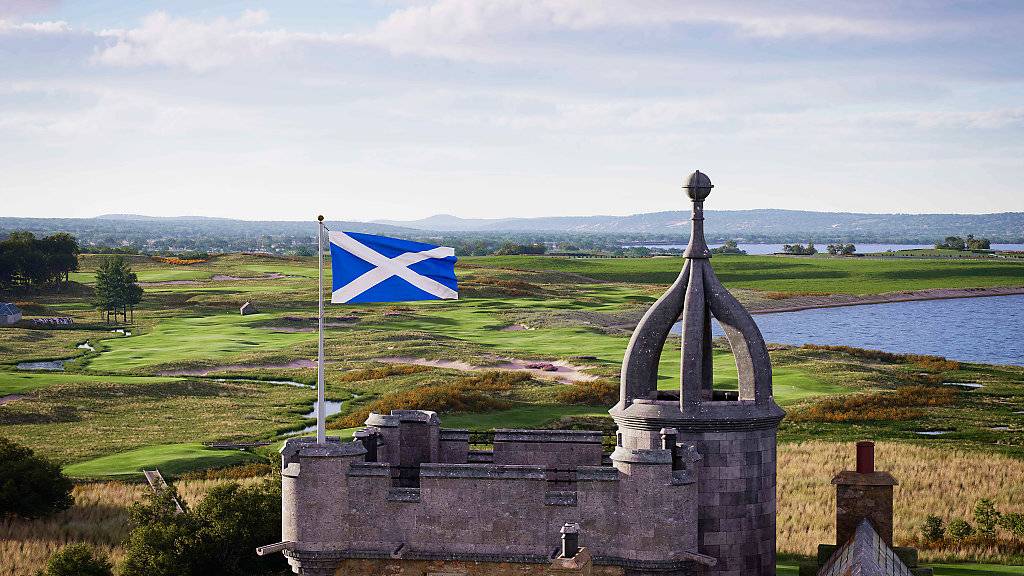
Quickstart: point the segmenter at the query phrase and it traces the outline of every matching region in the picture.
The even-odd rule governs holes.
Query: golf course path
[[[540,362],[511,358],[499,358],[499,364],[484,366],[474,365],[463,361],[449,360],[434,360],[422,358],[406,357],[385,357],[372,359],[373,361],[391,364],[409,364],[442,368],[464,371],[480,371],[497,370],[520,371],[528,372],[535,377],[558,381],[564,383],[583,382],[595,380],[599,377],[582,372],[588,367],[573,365],[563,361],[547,362]]]

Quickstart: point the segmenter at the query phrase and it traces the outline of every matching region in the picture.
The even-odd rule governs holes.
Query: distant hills
[[[732,239],[750,243],[840,242],[932,244],[950,235],[986,237],[996,243],[1024,243],[1024,212],[973,215],[957,214],[863,214],[761,209],[753,210],[706,212],[706,235],[712,243]],[[487,253],[506,242],[523,243],[547,242],[593,249],[603,249],[647,243],[685,243],[689,233],[690,212],[670,211],[622,216],[585,216],[487,219],[468,219],[444,214],[413,221],[382,220],[373,222],[339,221],[327,222],[332,229],[389,235],[455,246],[464,254]],[[255,251],[283,254],[310,253],[315,249],[315,221],[251,221],[198,216],[159,217],[130,214],[109,214],[91,218],[24,218],[0,217],[0,236],[22,229],[42,236],[60,231],[75,234],[84,247],[128,248],[148,252],[208,251],[213,252]]]
[[[932,242],[947,235],[969,233],[1001,241],[1018,241],[1024,238],[1024,211],[990,214],[892,214],[838,213],[769,209],[731,211],[706,211],[706,228],[709,235],[743,239],[769,238],[781,241],[812,240],[861,240],[893,241],[914,240]],[[379,220],[374,223],[425,230],[449,232],[563,232],[613,234],[617,233],[688,234],[689,211],[666,211],[625,216],[543,217],[532,218],[466,219],[444,214],[412,221]]]

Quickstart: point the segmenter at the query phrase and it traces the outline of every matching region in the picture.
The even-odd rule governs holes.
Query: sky
[[[712,210],[775,208],[852,212],[973,213],[1024,210],[1024,1],[876,1],[493,0],[375,1],[320,0],[250,2],[82,0],[0,0],[0,216],[87,217],[109,213],[303,220],[322,213],[332,220],[413,219],[440,213],[477,217],[629,214],[689,208],[680,184],[696,168],[708,174],[717,187],[705,205]]]

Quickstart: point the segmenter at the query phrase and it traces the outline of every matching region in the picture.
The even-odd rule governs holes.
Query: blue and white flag
[[[332,278],[332,303],[359,303],[446,299],[458,299],[458,290],[454,267],[457,260],[453,248],[369,234],[329,231]]]

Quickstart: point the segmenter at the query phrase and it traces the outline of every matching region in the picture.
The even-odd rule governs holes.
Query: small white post
[[[318,350],[317,373],[317,444],[326,444],[325,427],[325,396],[324,373],[324,307],[323,284],[323,255],[324,215],[319,215],[318,220],[318,267],[319,271],[318,286],[319,311],[318,316]]]

